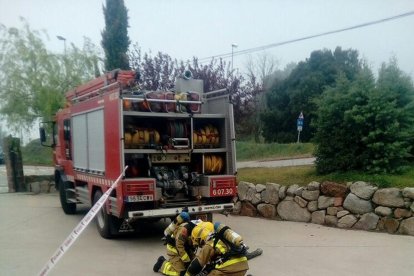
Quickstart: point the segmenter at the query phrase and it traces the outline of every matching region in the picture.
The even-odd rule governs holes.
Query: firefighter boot
[[[154,272],[158,272],[162,265],[165,260],[166,260],[164,256],[160,256],[157,261],[154,265],[153,270]]]

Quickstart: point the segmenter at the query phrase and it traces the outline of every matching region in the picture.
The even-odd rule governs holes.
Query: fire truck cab
[[[135,72],[116,70],[88,82],[66,93],[66,106],[57,112],[52,128],[44,123],[41,127],[41,142],[45,144],[46,129],[51,129],[56,187],[59,191],[61,205],[65,214],[75,214],[78,203],[93,206],[124,170],[128,166],[123,179],[113,191],[96,218],[97,229],[103,238],[110,238],[121,232],[133,231],[136,223],[141,220],[155,220],[161,218],[173,218],[183,210],[188,211],[192,216],[212,220],[212,212],[229,212],[233,208],[232,199],[236,194],[235,138],[233,108],[227,89],[204,93],[202,80],[194,80],[189,74],[177,79],[174,91],[142,91],[138,86]]]

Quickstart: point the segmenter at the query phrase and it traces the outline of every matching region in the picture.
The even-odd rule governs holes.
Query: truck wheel
[[[120,224],[120,220],[117,218],[111,215],[107,214],[105,210],[105,206],[102,206],[102,207],[97,214],[95,219],[98,231],[103,238],[108,239],[115,237],[118,232],[118,231]],[[93,206],[98,201],[103,194],[100,190],[97,190],[94,195],[93,202]]]
[[[59,192],[61,205],[63,210],[65,214],[75,214],[76,212],[76,203],[69,203],[68,200],[66,189],[70,188],[70,182],[64,181],[61,178],[59,181]]]

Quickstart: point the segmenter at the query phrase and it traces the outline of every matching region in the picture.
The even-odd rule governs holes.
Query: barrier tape
[[[101,197],[92,207],[89,211],[59,247],[42,269],[38,275],[43,276],[47,275],[57,263],[60,259],[72,245],[96,215],[103,206],[112,191],[116,187],[118,183],[122,178],[128,166],[126,166],[121,174],[112,185]]]

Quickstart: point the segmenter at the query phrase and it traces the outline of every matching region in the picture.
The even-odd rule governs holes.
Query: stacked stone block
[[[347,229],[355,229],[414,235],[414,188],[389,188],[381,189],[367,182],[359,181],[345,185],[327,181],[322,183],[312,182],[303,187],[296,185],[284,186],[276,183],[258,184],[240,182],[238,188],[238,196],[234,199],[235,205],[234,214],[253,217],[258,216],[270,219],[277,219],[289,221],[306,222]]]

